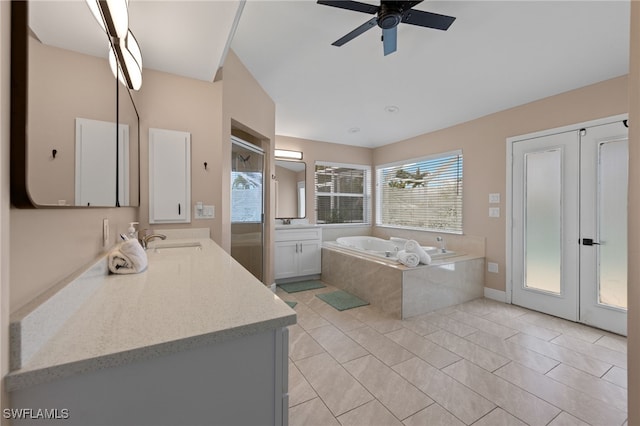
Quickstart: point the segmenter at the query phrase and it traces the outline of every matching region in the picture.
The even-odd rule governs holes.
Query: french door
[[[570,320],[584,323],[626,335],[627,231],[627,180],[628,162],[627,127],[622,121],[517,141],[513,143],[512,156],[512,303]]]

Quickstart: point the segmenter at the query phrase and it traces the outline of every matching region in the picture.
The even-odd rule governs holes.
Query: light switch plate
[[[500,208],[498,207],[492,207],[490,208],[489,209],[489,217],[497,218],[500,217]]]
[[[490,193],[489,196],[489,203],[500,203],[500,193]]]
[[[499,271],[498,263],[492,262],[488,262],[487,266],[488,272],[494,273],[498,273]]]

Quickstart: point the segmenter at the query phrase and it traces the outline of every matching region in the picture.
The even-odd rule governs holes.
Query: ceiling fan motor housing
[[[403,10],[401,2],[382,2],[378,12],[378,18],[377,23],[380,28],[385,29],[390,29],[395,27],[400,24],[402,18],[402,14]]]

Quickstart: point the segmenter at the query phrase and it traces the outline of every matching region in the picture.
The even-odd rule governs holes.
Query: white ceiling
[[[207,81],[212,81],[220,65],[237,16],[239,17],[243,4],[240,0],[208,1],[163,1],[129,0],[129,27],[134,34],[141,48],[143,59],[143,67]],[[107,58],[108,40],[91,13],[85,1],[81,0],[62,1],[50,0],[30,1],[29,14],[29,25],[40,40],[46,44],[95,56]]]
[[[416,9],[454,16],[456,20],[446,32],[401,24],[398,30],[398,51],[384,58],[380,38],[381,30],[377,27],[339,48],[330,44],[372,17],[370,15],[319,5],[313,0],[281,1],[247,1],[231,47],[276,103],[276,134],[367,147],[375,147],[446,127],[545,97],[625,74],[628,70],[629,40],[629,1],[424,1]],[[399,112],[392,114],[385,111],[387,105],[398,106]],[[355,127],[361,129],[356,134],[348,131]]]
[[[142,49],[145,67],[211,82],[217,70],[236,18],[243,11],[231,47],[276,103],[276,134],[367,147],[380,146],[483,116],[498,111],[627,73],[629,49],[629,1],[491,1],[476,0],[424,1],[416,9],[456,16],[456,20],[447,32],[401,24],[398,30],[398,51],[384,58],[377,26],[339,49],[330,44],[372,17],[365,14],[319,5],[313,0],[276,1],[257,0],[159,1],[129,0],[130,25]],[[42,42],[106,58],[106,42],[84,1],[40,1],[31,2],[31,26]],[[386,113],[385,106],[398,106],[398,113]]]

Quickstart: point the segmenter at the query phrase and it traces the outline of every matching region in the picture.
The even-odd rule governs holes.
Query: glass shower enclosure
[[[265,160],[264,151],[257,146],[234,137],[232,137],[231,170],[231,256],[261,281],[263,281],[264,269],[264,183]]]

